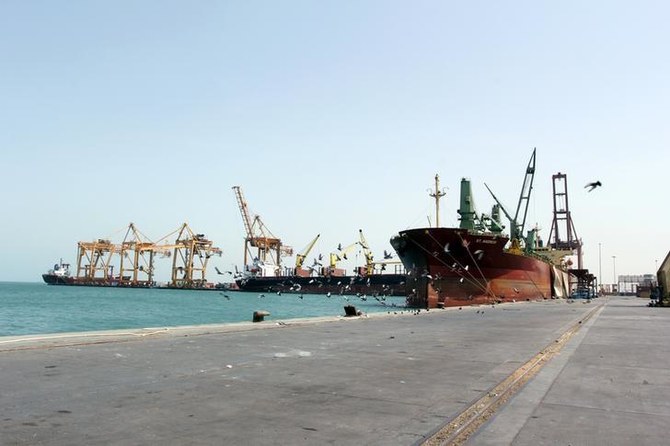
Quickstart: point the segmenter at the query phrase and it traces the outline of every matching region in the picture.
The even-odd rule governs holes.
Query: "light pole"
[[[599,243],[599,268],[598,281],[598,285],[601,286],[602,282],[602,272],[601,253],[601,243]]]
[[[612,264],[614,268],[613,279],[612,277],[612,282],[617,288],[617,294],[619,291],[619,285],[616,281],[616,256],[612,256]],[[612,289],[612,292],[614,292],[614,289]]]

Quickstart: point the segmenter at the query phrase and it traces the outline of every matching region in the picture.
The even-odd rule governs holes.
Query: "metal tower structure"
[[[251,260],[256,259],[265,264],[272,265],[278,269],[281,267],[281,256],[289,256],[293,254],[293,249],[289,246],[283,245],[281,240],[273,235],[266,226],[259,215],[255,215],[252,217],[240,186],[233,186],[232,188],[235,194],[243,221],[246,233],[244,255],[244,264],[248,265]],[[251,248],[256,248],[256,253],[254,256]]]
[[[440,216],[439,207],[439,202],[442,197],[446,195],[446,191],[440,189],[439,175],[437,173],[435,176],[435,187],[434,191],[429,191],[429,196],[435,199],[435,216],[436,222],[435,227],[440,227],[439,214]]]
[[[222,255],[221,249],[213,246],[213,242],[207,239],[204,234],[197,234],[192,231],[186,222],[179,229],[178,235],[174,245],[172,273],[170,286],[178,288],[199,288],[207,286],[206,275],[206,271],[209,258],[213,255]]]
[[[154,244],[136,228],[136,226],[131,222],[128,227],[126,234],[120,246],[119,280],[120,284],[136,286],[151,286],[153,282],[154,264],[153,266],[154,252]]]
[[[77,272],[76,276],[84,280],[88,283],[103,283],[109,281],[113,276],[112,256],[119,251],[117,246],[107,239],[98,239],[93,242],[78,242],[77,268]]]
[[[569,209],[568,196],[567,175],[560,173],[552,175],[553,189],[553,204],[554,208],[552,225],[549,237],[549,243],[551,247],[555,249],[576,252],[578,262],[577,269],[583,269],[582,248],[582,242],[578,237],[573,223]]]

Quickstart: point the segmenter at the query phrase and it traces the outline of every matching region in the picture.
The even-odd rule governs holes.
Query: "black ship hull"
[[[73,281],[72,277],[53,274],[42,274],[43,281],[47,284],[52,285],[73,285]]]
[[[374,274],[369,276],[341,276],[319,277],[286,276],[241,278],[236,280],[239,290],[249,292],[278,293],[335,294],[349,295],[353,294],[370,295],[405,296],[405,274]]]

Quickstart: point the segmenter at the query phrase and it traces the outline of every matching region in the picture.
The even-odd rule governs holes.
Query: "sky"
[[[512,1],[198,1],[45,1],[5,0],[0,3],[0,186],[2,190],[0,281],[35,281],[60,258],[76,265],[77,242],[105,238],[120,242],[130,221],[152,240],[160,239],[186,222],[224,251],[211,260],[208,280],[220,280],[211,268],[242,267],[244,228],[232,186],[241,186],[250,208],[281,241],[301,251],[317,234],[322,234],[310,257],[356,241],[360,228],[377,258],[390,248],[389,239],[401,230],[435,223],[434,201],[427,195],[437,173],[446,194],[440,205],[441,226],[457,225],[460,178],[470,178],[478,211],[488,213],[493,202],[484,182],[509,209],[515,209],[530,154],[537,147],[537,167],[526,224],[537,225],[547,240],[552,220],[552,174],[566,173],[570,211],[577,234],[583,241],[584,266],[610,284],[615,275],[653,273],[670,251],[666,175],[670,162],[669,3],[660,1]],[[583,185],[597,179],[603,186],[589,193]],[[169,278],[169,264],[158,270],[158,278]]]

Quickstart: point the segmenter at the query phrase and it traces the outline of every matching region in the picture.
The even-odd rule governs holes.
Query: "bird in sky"
[[[384,251],[384,259],[390,259],[394,256],[393,255],[385,250]]]
[[[589,188],[588,191],[589,193],[597,187],[602,186],[602,184],[600,181],[596,181],[594,182],[588,183],[585,187],[585,188]]]

